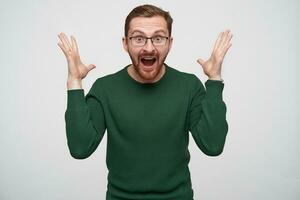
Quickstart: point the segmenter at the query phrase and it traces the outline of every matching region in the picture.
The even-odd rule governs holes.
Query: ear
[[[169,52],[172,46],[173,41],[173,37],[170,37],[169,42]]]
[[[122,39],[123,47],[126,52],[128,52],[128,45],[126,37],[123,37]]]

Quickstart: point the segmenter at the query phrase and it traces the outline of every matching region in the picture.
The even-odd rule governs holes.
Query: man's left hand
[[[221,78],[221,68],[223,60],[228,50],[231,46],[232,45],[230,41],[233,35],[231,34],[229,28],[225,31],[220,33],[215,43],[213,51],[209,59],[206,61],[200,58],[196,61],[202,66],[204,73],[210,78],[208,79],[216,80],[220,80]]]

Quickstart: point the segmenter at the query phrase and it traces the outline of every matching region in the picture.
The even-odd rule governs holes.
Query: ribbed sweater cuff
[[[222,81],[214,80],[209,80],[209,79],[205,82],[206,90],[206,97],[210,99],[218,99],[223,100],[222,93],[224,87],[224,83]]]
[[[84,107],[86,105],[85,103],[84,90],[82,89],[74,89],[72,90],[67,90],[67,109],[74,109]]]

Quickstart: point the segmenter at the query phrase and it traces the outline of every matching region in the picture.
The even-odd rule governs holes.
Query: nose
[[[151,39],[149,38],[148,38],[145,45],[144,45],[143,49],[146,51],[150,52],[154,51],[155,48],[153,44]]]

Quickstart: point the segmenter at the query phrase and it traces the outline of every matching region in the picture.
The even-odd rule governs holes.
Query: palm
[[[74,79],[80,79],[80,80],[86,77],[87,73],[94,68],[95,68],[95,65],[91,64],[87,66],[83,64],[80,58],[79,52],[76,40],[72,35],[71,38],[71,44],[69,41],[67,37],[64,33],[62,33],[58,35],[62,43],[58,43],[58,44],[62,50],[66,57],[68,64],[68,77]]]
[[[87,66],[82,63],[80,58],[78,54],[72,55],[72,52],[70,56],[69,54],[69,58],[67,58],[68,62],[68,70],[69,74],[73,77],[81,77],[82,79],[86,77],[86,76],[89,71]]]
[[[220,33],[215,43],[213,51],[209,59],[205,61],[202,59],[198,59],[197,61],[202,67],[204,72],[209,78],[220,77],[221,75],[221,68],[223,60],[227,52],[231,45],[230,41],[233,35],[229,33],[229,30]]]

